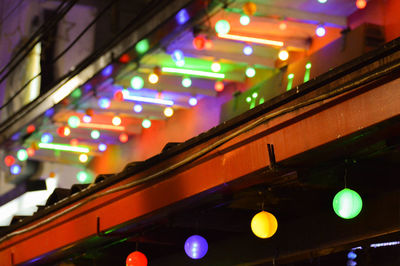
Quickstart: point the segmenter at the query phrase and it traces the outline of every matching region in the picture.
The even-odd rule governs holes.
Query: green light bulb
[[[215,25],[215,31],[219,34],[227,34],[230,30],[230,25],[228,21],[224,20],[219,20]]]
[[[143,88],[144,84],[144,79],[139,76],[135,76],[131,79],[130,84],[131,82],[131,87],[134,89],[138,90]]]
[[[90,177],[89,176],[85,171],[80,171],[79,173],[78,171],[76,178],[77,176],[77,180],[81,183],[85,183],[89,182]]]
[[[246,15],[242,15],[240,18],[240,24],[244,26],[248,25],[250,22],[250,17]]]
[[[346,188],[337,193],[334,198],[333,201],[333,208],[336,214],[340,217],[344,219],[351,219],[355,217],[361,212],[362,206],[362,200],[359,194],[353,190]]]
[[[82,95],[82,91],[78,88],[76,89],[72,92],[71,96],[76,99],[81,97]]]
[[[308,62],[305,67],[307,69],[311,69],[312,65],[310,62]]]
[[[18,160],[23,161],[27,160],[28,156],[27,151],[25,149],[21,149],[17,152],[17,156]]]
[[[68,125],[72,128],[77,128],[79,126],[80,122],[80,121],[79,117],[75,116],[70,116],[72,117],[69,117],[68,121]]]
[[[139,54],[143,54],[147,52],[149,49],[149,43],[147,39],[144,39],[142,40],[136,44],[135,48],[136,50]]]

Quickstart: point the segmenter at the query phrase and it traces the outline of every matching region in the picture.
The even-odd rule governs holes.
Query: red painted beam
[[[352,92],[339,96],[334,99],[309,106],[273,119],[229,141],[207,155],[170,174],[150,187],[142,186],[98,198],[79,208],[49,223],[31,231],[19,235],[0,243],[0,260],[2,265],[11,265],[11,253],[15,264],[21,263],[58,249],[66,249],[78,241],[83,240],[96,234],[96,223],[97,217],[101,217],[101,230],[107,230],[203,192],[239,180],[245,176],[268,166],[267,144],[271,143],[275,145],[276,158],[278,162],[325,144],[375,124],[400,115],[400,79],[369,90],[364,90],[358,94]],[[171,158],[112,186],[115,187],[154,173],[183,159],[223,137],[219,136],[209,141]]]

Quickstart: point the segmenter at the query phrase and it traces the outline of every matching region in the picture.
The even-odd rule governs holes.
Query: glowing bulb
[[[253,49],[252,46],[249,45],[245,45],[243,49],[243,53],[247,56],[251,55],[253,53]]]
[[[94,139],[98,139],[100,136],[100,132],[97,130],[92,130],[91,133],[91,138]]]
[[[123,101],[123,94],[122,90],[117,90],[114,94],[113,96],[114,100],[119,101]]]
[[[75,116],[71,116],[70,118],[69,116],[68,123],[71,128],[77,128],[79,126],[80,122],[80,121],[79,117]]]
[[[28,156],[28,155],[25,149],[20,149],[19,151],[18,149],[17,156],[18,160],[23,161],[27,160]]]
[[[182,9],[176,14],[175,18],[180,25],[181,25],[187,22],[190,18],[189,14],[186,9]]]
[[[220,92],[222,92],[224,89],[224,83],[221,81],[217,81],[216,83],[215,81],[214,87],[215,91]]]
[[[190,258],[195,259],[199,259],[203,258],[206,254],[208,250],[208,244],[205,238],[199,235],[192,235],[185,241],[184,248],[185,252]]]
[[[182,67],[186,64],[185,63],[184,59],[180,60],[175,62],[176,66],[181,67]]]
[[[184,60],[184,55],[182,51],[178,49],[177,49],[173,51],[171,56],[175,63],[176,62],[182,60]]]
[[[98,150],[102,152],[103,152],[107,149],[107,145],[103,143],[100,143],[98,146]]]
[[[190,87],[192,85],[192,81],[191,80],[189,77],[186,77],[182,79],[182,86],[186,88]]]
[[[289,54],[287,50],[285,49],[281,49],[278,55],[278,56],[281,61],[285,61],[289,58]]]
[[[279,23],[279,29],[282,30],[282,31],[287,29],[287,23],[283,21]]]
[[[246,15],[242,15],[240,18],[240,24],[244,26],[248,25],[250,22],[250,17]]]
[[[249,1],[244,4],[242,8],[244,13],[249,16],[251,16],[256,12],[257,8],[256,4],[254,3]]]
[[[31,147],[30,147],[26,149],[27,154],[30,158],[31,157],[35,155],[35,149]]]
[[[245,70],[247,71],[245,72],[247,77],[251,78],[255,76],[256,72],[256,71],[253,67],[249,67]]]
[[[202,36],[198,36],[193,39],[193,45],[195,49],[200,50],[204,49],[206,41],[206,39]]]
[[[112,119],[112,123],[114,126],[118,126],[120,125],[122,121],[120,117],[118,116],[114,116]]]
[[[110,107],[111,103],[111,102],[108,98],[104,97],[101,97],[98,101],[98,106],[102,109],[108,109]]]
[[[306,69],[311,69],[312,65],[309,61],[305,66]]]
[[[101,73],[103,77],[104,76],[105,77],[111,75],[113,71],[113,66],[111,65],[109,65],[103,69]],[[79,95],[78,99],[80,97]]]
[[[140,113],[143,109],[142,105],[138,104],[135,104],[133,108],[133,109],[136,113]]]
[[[34,132],[35,130],[35,126],[32,124],[30,125],[26,128],[27,133],[30,134]]]
[[[9,155],[4,158],[4,163],[7,164],[5,165],[9,167],[15,163],[15,158],[13,156]]]
[[[128,140],[128,135],[125,133],[123,133],[119,135],[119,139],[121,143],[126,143]]]
[[[135,47],[136,51],[140,54],[143,54],[147,52],[149,48],[149,43],[147,39],[142,39],[144,40],[139,41],[136,45]]]
[[[166,107],[164,110],[164,114],[166,117],[170,117],[172,116],[174,112],[172,108],[170,107]]]
[[[275,216],[268,212],[262,211],[258,213],[252,218],[251,225],[251,229],[252,231],[257,237],[262,238],[268,238],[273,236],[277,230],[278,225]]]
[[[87,162],[88,160],[88,156],[85,154],[80,154],[79,157],[79,161],[83,163]]]
[[[10,170],[11,174],[16,175],[18,175],[21,171],[21,167],[18,165],[12,165],[10,168]]]
[[[70,140],[70,145],[73,146],[77,146],[79,142],[77,139],[74,138]]]
[[[41,142],[46,143],[51,143],[53,140],[53,136],[49,133],[43,133],[41,137]]]
[[[151,121],[148,119],[144,119],[142,122],[142,127],[147,129],[148,128],[152,127],[151,126]]]
[[[138,251],[136,251],[129,254],[126,260],[126,266],[146,266],[148,265],[148,261],[146,256],[142,253]]]
[[[82,171],[78,172],[76,177],[79,182],[81,183],[85,183],[89,182],[90,177],[89,176],[85,171]]]
[[[323,4],[327,2],[327,0],[318,0],[318,2]]]
[[[190,106],[196,106],[198,102],[196,98],[195,97],[191,97],[188,102]]]
[[[367,1],[365,0],[357,0],[356,3],[357,8],[360,9],[364,9],[366,7],[367,3]]]
[[[326,30],[324,26],[322,25],[318,25],[316,29],[316,34],[318,37],[322,37],[326,34]]]
[[[159,76],[157,74],[153,73],[151,73],[148,78],[148,80],[151,84],[155,84],[158,83],[159,79]]]
[[[211,70],[214,72],[219,72],[221,70],[221,66],[220,63],[216,62],[213,62],[211,66]]]
[[[82,120],[83,120],[84,123],[90,123],[92,119],[91,116],[87,115],[84,115]]]
[[[139,76],[135,76],[131,79],[130,83],[132,88],[136,90],[142,89],[144,85],[144,80]]]
[[[230,30],[230,25],[228,21],[224,20],[219,20],[215,25],[215,31],[219,34],[227,34]]]
[[[351,219],[355,217],[361,212],[362,206],[362,200],[359,194],[353,190],[346,188],[337,193],[334,198],[333,201],[333,207],[336,214],[340,217],[344,219]]]

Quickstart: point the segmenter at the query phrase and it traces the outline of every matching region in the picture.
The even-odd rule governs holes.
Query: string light
[[[70,116],[68,120],[68,125],[72,128],[76,128],[80,125],[80,121],[79,117],[75,116]]]
[[[255,76],[256,72],[256,70],[252,67],[248,67],[245,72],[247,77],[251,78]]]
[[[34,132],[35,130],[35,126],[32,124],[31,124],[27,126],[26,131],[29,135],[30,134]]]
[[[251,229],[252,231],[257,237],[265,239],[273,236],[277,230],[278,225],[277,220],[274,215],[270,213],[265,211],[262,211],[258,213],[252,218],[251,225]]]
[[[111,75],[113,71],[113,67],[112,65],[108,65],[108,66],[104,68],[101,72],[101,75],[105,77]]]
[[[9,155],[7,155],[4,159],[4,161],[5,165],[9,167],[15,163],[15,158],[13,156]]]
[[[144,119],[142,122],[142,127],[147,129],[148,128],[152,127],[151,126],[151,121],[148,119]]]
[[[367,1],[365,0],[357,0],[356,3],[357,8],[360,9],[364,9],[366,7],[367,3]]]
[[[194,38],[192,43],[195,49],[199,50],[203,50],[205,46],[206,42],[206,41],[205,37],[201,36],[198,36]]]
[[[35,149],[31,147],[28,147],[26,150],[27,153],[29,157],[33,157],[35,154]]]
[[[184,55],[182,51],[178,49],[177,49],[173,51],[171,55],[172,58],[174,62],[177,62],[181,60],[184,60]]]
[[[222,92],[224,89],[224,83],[221,81],[216,81],[214,85],[214,87],[215,91],[220,92]]]
[[[90,123],[92,119],[91,116],[87,115],[84,115],[82,119],[84,123]]]
[[[79,182],[82,183],[88,183],[90,180],[90,178],[87,172],[83,171],[79,171],[81,172],[78,172],[76,177]]]
[[[165,111],[163,112],[166,117],[171,117],[174,113],[174,111],[171,107],[167,107],[163,110]]]
[[[196,106],[198,102],[198,101],[195,97],[191,97],[188,102],[190,106]]]
[[[123,97],[122,90],[117,90],[114,94],[113,96],[114,100],[118,101],[122,101],[123,99]]]
[[[46,143],[51,143],[53,140],[53,136],[49,133],[43,133],[41,137],[41,142]]]
[[[206,254],[208,250],[208,244],[205,238],[199,235],[192,235],[185,241],[184,248],[185,252],[190,258],[195,259],[199,259],[203,258]]]
[[[149,48],[149,43],[147,39],[144,39],[140,41],[136,44],[135,49],[139,54],[143,54],[147,52]]]
[[[102,109],[108,109],[110,107],[111,103],[110,99],[109,99],[105,97],[101,97],[98,101],[98,106]]]
[[[80,154],[79,157],[79,161],[83,163],[87,162],[88,160],[88,156],[85,154]]]
[[[16,175],[20,174],[21,170],[21,167],[18,165],[12,165],[10,168],[10,170],[11,174]]]
[[[177,20],[178,24],[182,25],[187,22],[190,18],[189,14],[186,9],[182,9],[176,14],[175,19]]]
[[[126,143],[128,140],[128,135],[125,133],[123,133],[119,135],[119,139],[121,143]]]
[[[138,104],[135,104],[133,108],[133,109],[136,113],[140,113],[143,109],[142,105]]]
[[[284,21],[283,21],[279,23],[279,29],[283,31],[287,29],[287,23]]]
[[[326,32],[326,30],[324,26],[322,25],[318,25],[315,32],[317,33],[315,34],[319,37],[321,37],[325,36]]]
[[[97,130],[92,130],[90,136],[91,134],[91,138],[94,139],[98,139],[100,136],[100,132]]]
[[[227,34],[230,30],[230,25],[228,21],[224,20],[219,20],[215,25],[215,31],[219,34]]]
[[[242,15],[240,18],[240,20],[239,20],[241,25],[246,26],[250,23],[250,17],[246,15]]]
[[[153,73],[151,73],[148,78],[148,80],[151,84],[155,84],[158,83],[159,79],[159,76],[157,74]]]
[[[103,143],[100,143],[98,146],[98,150],[102,152],[103,152],[107,149],[107,145]]]
[[[285,49],[281,49],[278,55],[278,56],[281,61],[285,61],[289,58],[289,54],[287,50]]]
[[[254,15],[255,11],[256,13],[257,8],[256,4],[252,2],[248,1],[250,2],[246,2],[242,7],[243,12],[247,15],[250,16]]]
[[[211,66],[211,70],[214,72],[219,72],[221,70],[221,66],[219,62],[213,62]]]
[[[118,116],[114,116],[112,119],[112,123],[114,126],[118,126],[120,125],[122,121],[120,117]]]
[[[253,49],[251,45],[245,45],[243,49],[243,53],[247,56],[249,56],[253,53]]]
[[[132,88],[136,90],[139,90],[143,88],[144,84],[144,79],[139,76],[135,76],[131,79],[130,83]]]
[[[184,77],[182,80],[182,86],[186,88],[190,87],[192,84],[192,82],[190,78],[188,77]]]

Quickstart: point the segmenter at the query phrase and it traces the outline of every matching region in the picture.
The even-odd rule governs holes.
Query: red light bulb
[[[215,81],[215,85],[214,87],[215,91],[220,92],[222,92],[224,89],[224,83],[221,81],[217,81],[216,83]]]
[[[357,0],[356,3],[357,8],[359,9],[363,9],[365,8],[367,4],[366,0]]]
[[[135,251],[128,255],[127,259],[126,260],[126,266],[146,266],[148,265],[148,261],[145,255],[142,253],[138,251]]]
[[[5,157],[4,160],[4,161],[6,165],[7,166],[9,167],[14,164],[15,160],[15,158],[13,156],[9,155]]]
[[[193,45],[195,49],[200,50],[204,49],[204,48],[206,44],[206,39],[202,36],[198,36],[193,39]]]
[[[128,135],[125,133],[121,133],[123,134],[120,134],[119,138],[120,142],[125,143],[128,141]]]
[[[70,141],[70,145],[73,146],[77,146],[79,142],[78,140],[74,138],[75,139],[71,139]]]
[[[29,157],[30,157],[34,156],[35,152],[35,149],[31,147],[30,147],[26,149],[26,151]]]
[[[27,133],[30,134],[34,132],[35,130],[35,126],[32,124],[30,125],[26,128]]]
[[[117,101],[123,101],[123,94],[121,90],[119,90],[115,92],[114,95],[114,99]]]
[[[120,62],[123,63],[128,63],[131,59],[129,55],[127,54],[123,54],[119,59]]]

